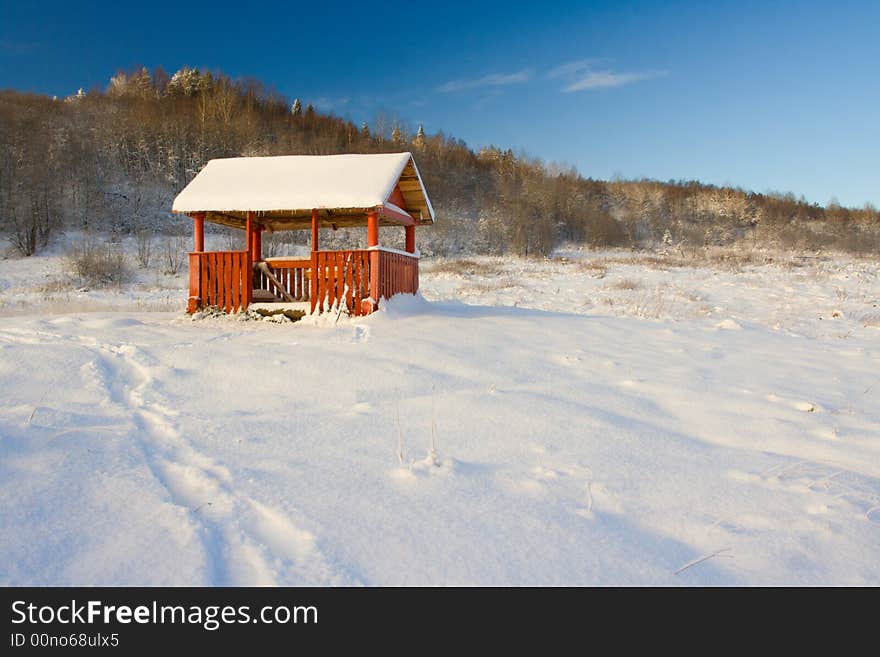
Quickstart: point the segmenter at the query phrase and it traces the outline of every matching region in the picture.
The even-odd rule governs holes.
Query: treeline
[[[796,248],[880,252],[880,213],[870,205],[856,210],[832,203],[825,207],[785,194],[761,194],[689,181],[602,181],[582,178],[576,171],[493,147],[477,151],[440,132],[428,134],[380,115],[371,126],[354,123],[287,99],[255,80],[232,80],[225,75],[184,68],[173,75],[142,69],[114,76],[107,88],[58,99],[9,91],[0,92],[0,229],[15,249],[28,256],[47,243],[54,231],[67,227],[120,234],[175,233],[189,228],[186,222],[168,215],[172,199],[209,159],[234,156],[413,151],[438,215],[437,227],[421,232],[419,240],[423,252],[544,255],[563,242],[605,246],[691,249],[742,242]]]

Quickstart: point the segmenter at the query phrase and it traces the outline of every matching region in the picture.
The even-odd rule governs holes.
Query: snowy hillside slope
[[[287,584],[291,585],[382,584],[880,584],[880,284],[876,262],[832,260],[729,268],[665,267],[616,254],[570,253],[565,261],[424,262],[423,298],[397,298],[372,317],[279,324],[221,319],[189,320],[182,312],[138,312],[136,304],[159,295],[177,299],[174,278],[113,293],[69,291],[64,305],[30,289],[21,267],[53,267],[37,260],[0,262],[6,314],[0,323],[0,584]]]

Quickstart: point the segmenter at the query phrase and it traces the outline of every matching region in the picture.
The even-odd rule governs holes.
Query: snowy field
[[[0,262],[0,585],[285,585],[880,584],[880,264],[846,257],[720,259],[691,267],[629,252],[571,252],[546,261],[483,258],[423,261],[422,298],[397,298],[373,317],[278,324],[221,318],[192,321],[183,313],[185,277],[143,272],[123,291],[65,288],[60,254]]]

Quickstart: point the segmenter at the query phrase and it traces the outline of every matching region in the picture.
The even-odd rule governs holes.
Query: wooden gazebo
[[[419,256],[415,244],[415,226],[433,224],[435,215],[411,153],[316,156],[243,157],[211,160],[174,200],[172,211],[193,218],[194,247],[189,256],[190,275],[188,313],[207,307],[219,307],[231,312],[245,309],[254,302],[300,304],[311,313],[319,313],[345,305],[352,315],[370,314],[382,300],[398,293],[417,293],[419,281]],[[261,233],[311,228],[311,258],[262,258]],[[331,251],[319,250],[319,229],[366,226],[366,249]],[[204,251],[204,225],[207,221],[244,230],[246,248],[242,251]],[[405,251],[384,247],[379,244],[379,226],[398,225],[405,229]]]

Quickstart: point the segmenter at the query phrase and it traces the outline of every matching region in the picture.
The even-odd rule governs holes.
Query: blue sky
[[[184,64],[221,70],[232,76],[256,77],[292,98],[298,97],[356,121],[371,121],[379,113],[461,138],[474,147],[491,143],[576,167],[584,176],[694,179],[758,190],[790,191],[823,204],[833,197],[847,205],[880,204],[880,2],[515,2],[493,2],[249,3],[234,2],[65,3],[0,0],[0,86],[61,96],[105,83],[118,68],[161,65],[171,73]]]

